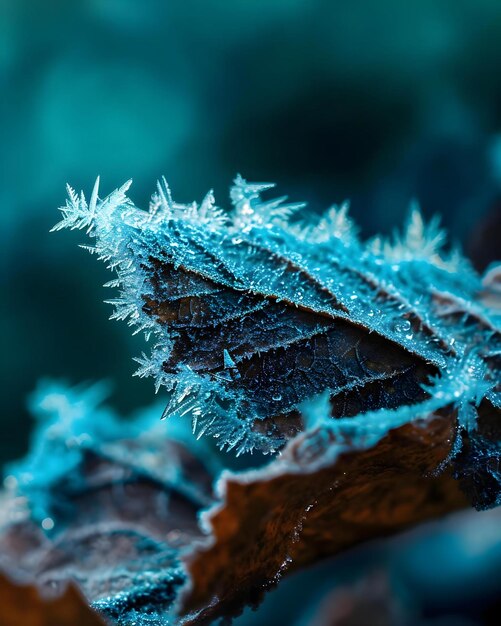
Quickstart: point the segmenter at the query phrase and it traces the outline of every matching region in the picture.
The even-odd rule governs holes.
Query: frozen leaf
[[[190,582],[182,608],[193,615],[193,623],[209,623],[218,616],[236,614],[245,603],[259,602],[265,588],[274,585],[286,571],[299,568],[323,557],[337,553],[365,540],[395,533],[411,525],[465,506],[467,501],[448,470],[437,474],[436,469],[450,456],[455,427],[454,418],[436,415],[391,429],[374,444],[377,434],[368,432],[364,442],[354,443],[346,424],[346,433],[318,428],[290,442],[282,456],[264,469],[238,475],[222,475],[218,488],[222,501],[206,514],[205,525],[210,533],[205,546],[188,559]]]
[[[476,297],[483,283],[462,256],[445,251],[443,234],[436,220],[426,226],[416,205],[411,209],[407,230],[391,244],[380,240],[361,243],[347,214],[347,205],[332,209],[315,224],[288,221],[303,205],[286,203],[286,197],[266,201],[261,195],[274,185],[248,182],[238,175],[230,192],[234,210],[227,214],[217,207],[211,192],[201,204],[176,204],[164,179],[160,184],[148,211],[140,211],[126,196],[127,185],[101,201],[96,194],[82,218],[80,203],[72,196],[63,211],[63,225],[71,228],[85,225],[96,242],[95,250],[117,273],[120,291],[112,318],[127,319],[129,324],[155,338],[151,355],[142,355],[138,374],[155,376],[157,388],[163,384],[174,392],[164,415],[190,416],[195,434],[216,436],[219,445],[240,453],[258,449],[272,454],[304,428],[299,405],[323,390],[330,394],[332,418],[343,417],[381,408],[391,409],[424,401],[428,379],[455,368],[464,355],[499,336],[499,316]],[[465,324],[444,310],[444,299],[460,303],[486,324],[477,324],[475,332],[465,332]],[[490,358],[484,350],[479,357]]]
[[[180,561],[180,551],[200,536],[197,517],[199,511],[213,501],[211,491],[212,477],[203,464],[178,441],[168,437],[168,424],[158,421],[159,409],[147,411],[128,422],[119,419],[110,411],[97,405],[97,388],[66,389],[58,385],[45,385],[34,397],[32,406],[37,407],[40,424],[34,435],[34,446],[28,458],[13,466],[3,496],[0,539],[0,569],[15,577],[35,583],[43,594],[53,593],[65,588],[69,581],[74,582],[92,607],[121,626],[133,624],[165,624],[178,590],[185,581],[185,574]]]

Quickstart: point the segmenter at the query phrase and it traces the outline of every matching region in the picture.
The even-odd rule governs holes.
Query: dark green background
[[[40,376],[64,377],[71,382],[107,377],[115,382],[115,404],[123,413],[152,400],[153,383],[130,378],[135,367],[130,358],[142,350],[142,338],[131,338],[126,326],[106,321],[112,310],[101,302],[112,295],[99,286],[109,279],[104,269],[75,245],[84,239],[83,233],[48,234],[58,215],[55,208],[64,202],[66,182],[90,192],[96,175],[101,173],[103,194],[133,176],[132,198],[145,206],[157,177],[165,173],[178,201],[198,200],[213,186],[220,204],[227,204],[227,186],[237,171],[250,179],[275,181],[295,199],[308,199],[313,213],[348,197],[364,235],[387,232],[402,221],[409,199],[417,197],[427,215],[440,212],[454,239],[462,242],[482,265],[497,253],[492,240],[501,172],[499,141],[501,126],[501,2],[497,0],[181,0],[0,0],[0,214],[2,285],[2,408],[0,420],[0,460],[15,458],[24,451],[30,426],[24,400]],[[474,229],[488,215],[490,237],[480,237]]]

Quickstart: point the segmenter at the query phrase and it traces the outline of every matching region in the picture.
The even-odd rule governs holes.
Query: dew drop
[[[411,328],[411,323],[407,320],[399,320],[395,323],[394,330],[397,332],[408,332]]]

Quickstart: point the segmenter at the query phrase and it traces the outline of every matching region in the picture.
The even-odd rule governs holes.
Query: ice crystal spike
[[[238,175],[230,192],[234,211],[224,212],[217,207],[211,191],[200,205],[175,203],[165,179],[159,182],[148,212],[138,209],[126,195],[130,182],[103,199],[98,198],[96,185],[89,204],[71,190],[58,228],[84,228],[95,241],[95,252],[116,272],[119,295],[113,299],[114,317],[155,338],[150,355],[142,355],[138,376],[150,375],[173,392],[166,414],[191,416],[195,431],[217,437],[219,445],[242,453],[256,448],[272,453],[303,428],[300,405],[321,391],[330,395],[331,418],[344,418],[379,410],[393,410],[422,403],[430,396],[429,380],[440,378],[454,386],[450,375],[472,359],[472,375],[465,376],[454,400],[463,429],[475,430],[475,411],[501,406],[499,387],[500,313],[485,296],[486,286],[459,252],[447,252],[437,219],[426,225],[416,204],[412,204],[405,232],[389,241],[378,238],[365,243],[360,240],[347,213],[347,205],[330,209],[324,218],[312,223],[287,218],[303,204],[287,204],[285,197],[267,201],[262,195],[274,186],[267,183],[251,184]]]

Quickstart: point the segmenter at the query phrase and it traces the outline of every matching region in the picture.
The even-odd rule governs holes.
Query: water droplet
[[[397,332],[408,332],[411,328],[411,323],[407,320],[398,320],[395,324],[393,329]]]
[[[52,518],[48,517],[44,518],[41,524],[43,529],[48,531],[53,529],[54,527],[54,521]]]
[[[273,400],[278,402],[279,401],[282,399],[282,395],[279,393],[275,393],[272,397]]]

